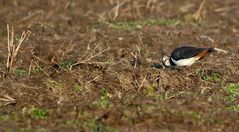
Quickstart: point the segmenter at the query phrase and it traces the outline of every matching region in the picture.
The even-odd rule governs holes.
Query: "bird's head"
[[[163,54],[162,60],[162,64],[166,67],[170,67],[171,65],[170,60],[170,56],[169,56],[165,54]]]

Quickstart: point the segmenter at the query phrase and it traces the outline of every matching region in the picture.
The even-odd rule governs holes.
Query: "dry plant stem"
[[[86,83],[90,83],[97,80],[101,75],[102,74],[98,75],[91,80],[87,81]]]
[[[119,13],[120,2],[118,0],[117,2],[117,6],[115,7],[115,11],[113,19],[114,20],[118,17]]]
[[[135,69],[137,67],[138,59],[137,55],[138,57],[137,53],[135,53],[131,52],[131,55],[135,58],[134,67]]]
[[[96,57],[105,52],[109,50],[109,48],[106,49],[94,55],[86,60],[86,62]]]
[[[33,54],[32,55],[33,57],[39,61],[45,64],[49,64],[47,62],[39,57],[38,57]]]
[[[41,69],[41,70],[46,76],[50,78],[50,76],[47,72],[43,71],[45,70],[41,68],[37,62],[34,62],[34,63],[37,67]]]
[[[39,11],[36,11],[27,16],[23,18],[20,22],[24,22],[30,19],[35,16],[40,15],[38,14],[42,14],[45,13],[41,10],[37,10]]]
[[[101,43],[98,43],[95,47],[85,58],[85,60],[91,56]],[[90,49],[90,48],[89,47],[89,49]]]
[[[141,89],[143,85],[146,80],[147,76],[145,76],[142,81],[138,89],[138,91]]]
[[[65,44],[66,43],[62,43],[58,49],[57,52],[57,54],[60,54],[58,55],[61,61],[63,57],[70,52],[74,50],[75,44],[70,42],[70,43],[66,45],[68,46],[64,46]]]
[[[83,55],[79,60],[77,63],[71,65],[69,69],[71,70],[73,67],[79,64],[91,63],[89,61],[94,58],[109,50],[109,48],[106,49],[99,52],[95,54],[93,54],[94,52],[98,47],[101,43],[98,43],[91,52],[88,53],[89,49],[90,51],[90,45],[89,47],[90,43],[89,41],[89,45],[88,43],[87,49]],[[85,60],[82,59],[83,57],[84,59]],[[85,56],[87,57],[84,57]]]
[[[200,5],[199,9],[193,14],[193,18],[197,21],[201,21],[201,20],[203,16],[202,17],[203,13],[202,14],[206,1],[207,0],[203,0],[201,4]]]
[[[215,40],[210,37],[206,35],[200,35],[199,38],[203,39],[207,39],[208,40],[212,43],[215,43]],[[199,40],[199,39],[198,38],[198,40]]]
[[[144,45],[143,41],[142,40],[142,39],[138,33],[137,32],[137,36],[141,44]]]
[[[136,53],[131,52],[131,54],[135,59],[134,68],[138,67],[137,66],[138,61],[138,57],[142,56],[141,55],[141,51],[139,46],[138,45],[134,46],[136,47],[137,51]],[[138,33],[137,32],[137,36],[139,40],[141,45],[144,45],[142,39]]]
[[[86,51],[84,53],[79,60],[83,60],[81,59],[84,58],[86,55],[87,57],[87,54],[90,49],[91,40],[89,40]]]
[[[201,90],[200,94],[204,94],[204,91],[207,89],[212,89],[209,87],[205,87],[201,86],[202,90]]]
[[[7,95],[4,95],[5,98],[0,98],[0,102],[1,101],[7,102],[3,105],[5,106],[11,104],[15,104],[16,102],[17,101],[13,98]]]
[[[28,72],[28,76],[30,76],[33,64],[33,59],[31,59],[31,60]]]
[[[8,50],[7,63],[7,70],[9,70],[8,67],[9,69],[9,65],[10,61],[9,63],[11,54],[10,43],[10,32],[9,25],[7,25],[7,29],[8,39]],[[12,30],[12,32],[13,32],[13,31]]]
[[[228,51],[218,48],[214,48],[215,51],[224,53],[225,54],[230,53]]]
[[[106,49],[92,56],[86,60],[80,61],[76,62],[78,63],[72,64],[70,67],[70,71],[72,68],[73,67],[79,64],[89,63],[91,62],[87,62],[94,58],[105,52],[109,50],[110,49]]]
[[[14,35],[14,30],[12,27],[11,30],[9,26],[7,23],[7,27],[8,41],[8,51],[7,64],[6,68],[7,66],[7,70],[8,74],[10,74],[12,70],[13,64],[14,61],[17,55],[20,48],[20,47],[24,41],[28,37],[30,32],[29,31],[27,32],[24,31],[21,36],[18,42],[17,43],[17,44],[14,43],[14,39],[15,33]]]
[[[153,4],[153,0],[148,0],[146,6],[146,8],[149,8],[151,4],[152,2]]]
[[[113,20],[115,20],[119,15],[119,8],[124,5],[127,1],[126,0],[121,2],[119,1],[117,1],[117,3],[116,7],[113,8],[114,11],[115,9]]]

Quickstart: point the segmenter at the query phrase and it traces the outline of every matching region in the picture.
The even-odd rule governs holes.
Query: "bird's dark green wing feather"
[[[188,46],[184,46],[180,47],[174,50],[171,55],[172,58],[177,61],[177,60],[190,58],[195,56],[204,51],[210,49],[208,48],[200,48]]]

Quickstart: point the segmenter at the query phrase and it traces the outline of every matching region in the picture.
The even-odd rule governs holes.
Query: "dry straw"
[[[17,55],[20,48],[20,47],[24,41],[25,40],[29,37],[30,32],[28,30],[27,32],[23,31],[19,40],[14,41],[15,37],[14,28],[10,28],[8,24],[7,23],[7,27],[8,41],[8,51],[7,62],[6,66],[7,70],[7,74],[10,74],[12,71],[13,63],[15,60]]]

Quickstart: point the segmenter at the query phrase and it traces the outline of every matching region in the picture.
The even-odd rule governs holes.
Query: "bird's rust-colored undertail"
[[[202,52],[197,55],[197,56],[199,59],[197,60],[200,60],[207,56],[209,53],[209,52],[210,51],[206,50]]]

